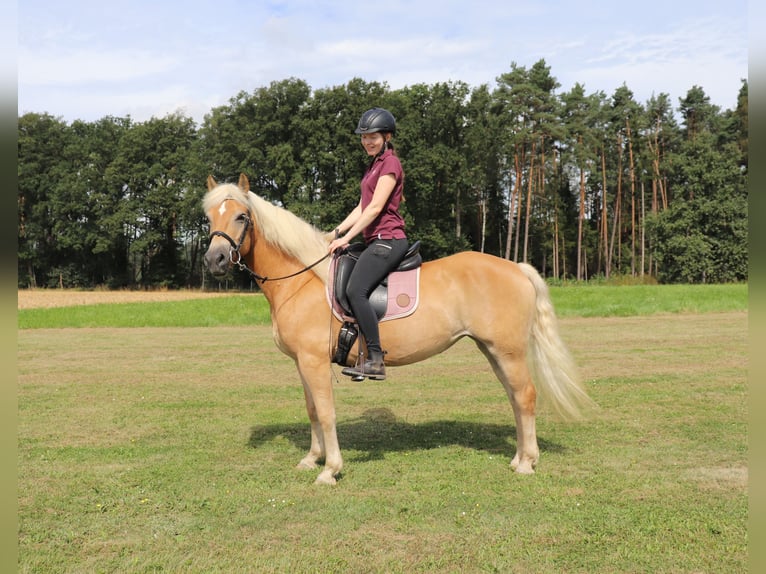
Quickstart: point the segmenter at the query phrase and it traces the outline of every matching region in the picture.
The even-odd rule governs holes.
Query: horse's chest
[[[278,349],[282,352],[288,354],[288,349],[286,344],[281,334],[276,321],[272,321],[272,331],[273,339]]]

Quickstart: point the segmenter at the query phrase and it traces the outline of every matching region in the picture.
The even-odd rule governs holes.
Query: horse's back
[[[428,292],[434,290],[458,289],[463,292],[469,292],[473,295],[484,293],[494,302],[512,296],[524,304],[534,303],[535,296],[534,287],[518,265],[514,262],[489,254],[472,251],[466,251],[423,263],[421,290]]]
[[[516,263],[498,257],[477,252],[462,252],[442,258],[424,262],[421,268],[418,309],[409,317],[381,323],[381,333],[385,347],[389,353],[386,360],[392,364],[406,364],[418,361],[443,351],[463,336],[470,336],[485,348],[504,349],[510,353],[523,353],[534,318],[536,297],[535,288]]]
[[[452,255],[423,264],[420,289],[421,305],[429,301],[436,302],[443,309],[449,308],[460,315],[463,320],[474,325],[478,322],[509,321],[523,325],[530,321],[535,311],[536,293],[533,285],[516,263],[496,256],[478,252],[467,251]]]

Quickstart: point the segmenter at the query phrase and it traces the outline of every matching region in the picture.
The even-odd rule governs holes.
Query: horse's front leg
[[[311,426],[311,443],[309,451],[305,457],[299,462],[296,468],[305,470],[309,470],[317,468],[317,463],[325,459],[324,436],[319,423],[316,410],[311,392],[304,379],[303,383],[306,406]]]
[[[337,437],[335,408],[329,359],[312,360],[299,358],[297,362],[304,389],[308,414],[311,424],[311,446],[309,452],[299,463],[298,468],[316,468],[318,462],[324,459],[325,466],[315,481],[316,484],[336,484],[336,476],[340,474],[343,464]]]

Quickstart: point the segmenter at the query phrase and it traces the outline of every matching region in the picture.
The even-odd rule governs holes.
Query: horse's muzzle
[[[205,264],[212,275],[216,277],[221,277],[227,274],[230,270],[231,264],[230,250],[228,244],[215,242],[211,244],[204,256]]]

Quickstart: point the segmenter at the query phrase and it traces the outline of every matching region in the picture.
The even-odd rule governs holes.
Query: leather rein
[[[310,265],[294,273],[280,277],[275,278],[262,276],[252,270],[243,262],[240,249],[252,225],[252,220],[249,214],[244,215],[245,221],[245,225],[241,235],[237,241],[223,231],[217,230],[210,233],[209,237],[212,238],[217,236],[223,238],[230,244],[229,257],[231,263],[238,266],[240,270],[247,271],[251,276],[262,284],[268,281],[276,281],[291,278],[301,274],[311,269],[330,256],[329,252],[318,260]]]

